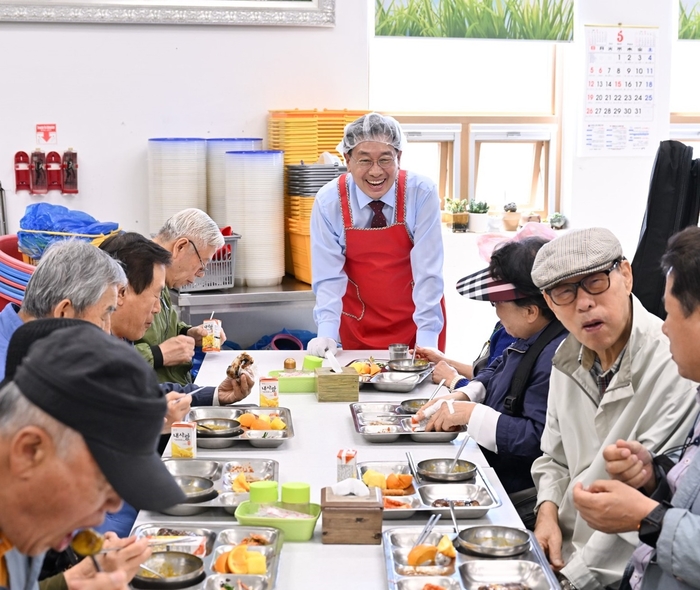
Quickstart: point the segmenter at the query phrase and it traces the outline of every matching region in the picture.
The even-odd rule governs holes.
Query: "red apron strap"
[[[407,181],[407,174],[405,170],[399,170],[397,184],[397,191],[395,203],[396,211],[395,219],[397,224],[405,223],[406,205],[405,200]]]
[[[348,185],[347,174],[342,174],[338,179],[338,190],[341,208],[343,224],[345,230],[352,228],[352,219],[350,207]]]

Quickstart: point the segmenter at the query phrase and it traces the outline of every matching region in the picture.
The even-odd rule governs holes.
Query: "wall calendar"
[[[647,155],[650,149],[656,149],[656,145],[650,145],[655,116],[656,92],[656,69],[658,28],[648,27],[605,26],[586,26],[586,62],[585,95],[580,147],[580,156],[624,156]]]

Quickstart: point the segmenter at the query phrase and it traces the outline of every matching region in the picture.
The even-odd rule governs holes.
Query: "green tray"
[[[284,377],[284,371],[275,370],[268,373],[269,377],[278,377],[278,390],[280,394],[312,393],[316,393],[316,379],[315,375],[306,377]]]
[[[313,537],[313,533],[319,517],[321,513],[321,506],[317,504],[309,504],[310,512],[314,518],[306,519],[277,518],[253,516],[251,513],[257,512],[257,506],[252,504],[248,501],[243,501],[237,508],[235,512],[235,516],[239,523],[246,526],[257,526],[274,527],[283,531],[284,535],[284,541],[297,542],[309,541]]]

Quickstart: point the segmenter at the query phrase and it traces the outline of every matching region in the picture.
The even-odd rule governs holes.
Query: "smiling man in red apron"
[[[386,349],[391,342],[445,348],[445,320],[442,277],[443,249],[440,225],[440,206],[435,183],[425,177],[399,169],[399,164],[405,138],[396,119],[371,113],[348,125],[338,151],[345,154],[349,173],[325,185],[317,194],[312,212],[311,229],[313,289],[316,295],[314,318],[318,327],[318,337],[309,342],[308,351],[318,356],[337,349],[338,340],[345,349]]]

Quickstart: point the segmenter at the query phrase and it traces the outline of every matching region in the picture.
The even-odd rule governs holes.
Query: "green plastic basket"
[[[268,373],[269,377],[278,377],[278,390],[280,394],[312,393],[316,393],[316,378],[315,374],[311,376],[305,377],[300,376],[294,377],[291,376],[287,377],[284,376],[284,371],[275,370]]]
[[[235,516],[240,524],[248,526],[255,526],[274,527],[283,531],[283,535],[284,541],[297,542],[302,542],[311,540],[319,517],[321,513],[321,506],[317,504],[309,504],[310,513],[314,517],[309,519],[277,518],[254,516],[253,513],[257,511],[257,506],[252,504],[248,501],[244,501],[238,507],[235,512]],[[276,505],[281,506],[278,502]]]

